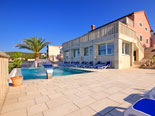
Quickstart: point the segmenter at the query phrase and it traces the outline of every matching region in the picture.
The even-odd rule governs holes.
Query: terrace
[[[23,85],[19,87],[9,87],[8,93],[5,99],[2,110],[0,116],[123,116],[123,113],[129,106],[142,97],[147,96],[146,93],[150,90],[155,86],[155,75],[154,70],[149,70],[137,69],[131,68],[133,69],[114,70],[116,69],[98,70],[93,70],[96,72],[68,76],[58,77],[52,78],[54,79],[30,80],[24,81]]]

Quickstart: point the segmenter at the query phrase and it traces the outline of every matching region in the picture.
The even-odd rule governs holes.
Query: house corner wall
[[[9,85],[8,78],[8,72],[9,74],[8,69],[8,58],[10,57],[5,54],[6,53],[0,52],[0,112],[2,107],[7,93]]]

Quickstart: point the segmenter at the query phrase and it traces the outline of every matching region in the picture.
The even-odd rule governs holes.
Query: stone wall
[[[9,56],[2,52],[0,52],[0,112],[2,107],[8,88],[8,60]]]

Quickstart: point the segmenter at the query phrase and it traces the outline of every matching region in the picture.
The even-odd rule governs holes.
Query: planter
[[[11,78],[13,85],[14,86],[18,86],[22,85],[23,76],[18,76],[14,77],[11,77]]]

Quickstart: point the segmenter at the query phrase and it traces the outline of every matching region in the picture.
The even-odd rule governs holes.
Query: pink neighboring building
[[[129,16],[127,17],[133,21],[133,26],[130,28],[132,28],[136,31],[136,35],[138,39],[139,41],[140,39],[140,41],[144,47],[148,47],[147,48],[151,46],[150,40],[151,38],[151,27],[149,21],[145,12],[146,11],[140,11],[136,12],[132,12],[134,13],[127,15]]]

